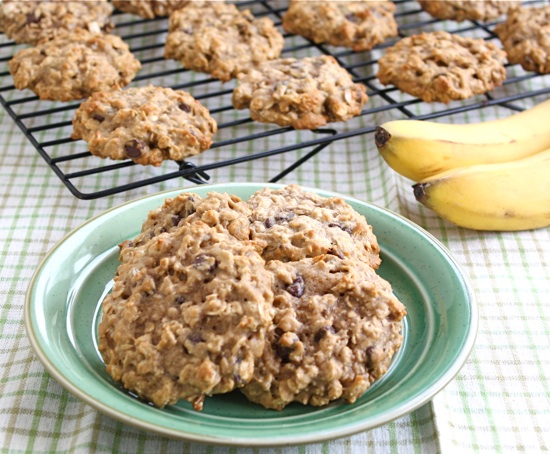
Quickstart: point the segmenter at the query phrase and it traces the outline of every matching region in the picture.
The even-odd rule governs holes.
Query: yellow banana
[[[435,212],[441,217],[459,226],[479,230],[512,231],[533,229],[550,226],[550,148],[541,152],[523,159],[505,163],[475,165],[446,171],[413,185],[414,193],[417,200]]]
[[[385,123],[377,128],[375,134],[375,141],[380,153],[389,166],[399,173],[415,181],[419,181],[446,170],[476,164],[504,162],[520,159],[550,147],[550,99],[528,110],[497,120],[468,124],[447,124],[415,120],[398,120]]]

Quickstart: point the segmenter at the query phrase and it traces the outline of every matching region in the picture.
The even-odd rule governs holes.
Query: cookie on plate
[[[350,74],[331,56],[306,57],[301,59],[287,58],[265,62],[238,76],[238,85],[233,92],[232,99],[233,106],[238,109],[250,108],[251,119],[266,123],[274,123],[280,126],[291,126],[297,129],[315,129],[330,122],[346,121],[360,114],[362,107],[368,99],[364,85],[353,82]]]
[[[369,50],[378,44],[383,43],[386,39],[397,35],[397,25],[394,18],[395,4],[389,0],[366,1],[325,1],[291,0],[289,7],[283,18],[283,27],[287,32],[303,36],[317,43],[323,43],[351,48],[355,51]]]
[[[487,21],[498,18],[506,13],[511,7],[516,6],[521,3],[521,0],[418,0],[421,7],[433,17],[444,20],[453,20],[459,22],[466,20]]]
[[[283,48],[284,40],[270,19],[266,17],[256,19],[249,10],[240,11],[234,4],[219,2],[199,2],[191,3],[184,8],[172,13],[169,20],[169,32],[166,40],[165,58],[177,60],[186,68],[210,74],[214,77],[225,82],[235,77],[243,71],[261,62],[278,58]]]
[[[379,246],[376,237],[366,219],[358,213],[340,197],[322,197],[314,193],[305,191],[299,185],[289,185],[277,190],[267,188],[259,191],[252,195],[247,202],[251,210],[251,238],[258,246],[264,260],[297,261],[327,254],[331,254],[343,258],[353,258],[364,262],[375,269],[380,265]]]
[[[373,383],[387,372],[392,358],[402,343],[402,320],[406,313],[405,307],[392,293],[391,286],[376,274],[373,269],[363,262],[326,255],[293,262],[271,261],[266,267],[274,274],[274,319],[268,333],[264,353],[257,362],[253,380],[241,389],[247,398],[268,408],[280,410],[293,401],[320,407],[339,398],[353,404]]]
[[[191,0],[112,0],[113,6],[123,12],[137,15],[149,19],[157,17],[169,16],[174,11],[183,7],[188,4]]]
[[[219,225],[238,240],[250,240],[250,209],[247,203],[236,196],[225,193],[210,192],[204,198],[194,193],[184,192],[173,198],[169,198],[164,201],[163,205],[150,211],[147,218],[142,226],[141,233],[133,239],[125,241],[121,245],[121,261],[126,261],[124,249],[139,247],[152,238],[163,233],[179,229],[183,224],[199,220],[212,227]]]
[[[503,44],[505,50],[510,63],[515,64],[520,64],[526,71],[533,71],[546,74],[550,73],[550,5],[539,7],[532,7],[516,8],[509,11],[505,22],[499,25],[495,28],[495,32]]]
[[[127,85],[141,68],[141,63],[135,58],[121,38],[115,35],[92,33],[82,28],[71,32],[64,33],[48,41],[43,41],[32,47],[18,51],[9,62],[9,68],[14,80],[14,84],[17,89],[31,89],[40,99],[66,101],[82,99],[98,91],[107,91],[119,89]]]
[[[393,84],[401,91],[418,97],[426,102],[438,102],[449,103],[450,101],[466,99],[478,94],[483,94],[502,84],[506,77],[504,65],[506,61],[506,54],[494,44],[481,39],[468,38],[442,31],[423,33],[405,38],[386,50],[385,55],[380,58],[377,76],[381,83],[385,85]]]
[[[67,31],[72,31],[78,28],[83,28],[95,33],[110,32],[114,27],[111,18],[113,7],[107,0],[77,1],[66,0],[42,1],[25,0],[4,2],[0,6],[2,10],[0,15],[3,19],[3,26],[5,34],[16,42],[21,43],[37,44],[41,40],[49,40]]]
[[[73,139],[82,139],[87,142],[91,153],[102,158],[109,158],[117,160],[130,159],[139,164],[158,166],[165,160],[174,160],[179,161],[189,156],[196,155],[209,148],[212,142],[212,137],[217,130],[217,123],[210,115],[209,111],[185,91],[153,86],[149,86],[108,92],[96,92],[78,108],[73,119]]]
[[[243,386],[252,379],[255,361],[263,352],[266,332],[272,321],[272,275],[265,268],[265,263],[249,242],[238,241],[219,225],[211,227],[200,221],[183,224],[179,229],[156,236],[141,246],[140,251],[121,263],[116,274],[112,291],[102,303],[103,313],[99,328],[99,348],[110,376],[129,390],[160,407],[185,399],[191,402],[196,410],[202,410],[204,398],[213,394],[224,393]]]

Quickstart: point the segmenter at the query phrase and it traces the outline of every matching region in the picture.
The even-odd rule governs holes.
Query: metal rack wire
[[[471,21],[460,23],[436,20],[421,10],[417,2],[412,0],[397,0],[396,19],[399,25],[399,36],[367,52],[353,52],[347,49],[315,44],[303,38],[286,35],[282,57],[326,54],[334,56],[352,75],[354,80],[367,86],[369,102],[360,115],[360,121],[338,124],[299,135],[292,129],[254,123],[245,111],[235,111],[230,102],[234,82],[224,84],[203,74],[197,74],[163,58],[164,42],[168,26],[166,17],[148,20],[116,12],[113,18],[116,25],[115,32],[128,42],[132,51],[142,61],[142,69],[131,85],[157,84],[188,91],[210,108],[211,113],[218,121],[218,134],[211,149],[199,156],[182,162],[167,162],[153,172],[132,171],[137,167],[132,161],[105,161],[91,155],[82,141],[76,142],[71,139],[72,117],[79,102],[65,103],[41,101],[29,91],[16,91],[8,69],[8,62],[16,51],[23,47],[5,39],[0,44],[0,103],[48,165],[75,196],[82,199],[94,199],[176,178],[184,178],[196,184],[209,183],[211,170],[257,160],[269,160],[270,156],[302,151],[291,163],[271,177],[270,182],[276,182],[333,143],[356,136],[372,134],[376,127],[376,114],[387,113],[396,118],[432,119],[450,116],[495,105],[514,111],[525,109],[525,100],[533,100],[550,94],[550,76],[525,72],[519,68],[508,66],[508,76],[502,90],[448,105],[433,105],[425,113],[417,114],[420,100],[401,93],[394,86],[382,87],[376,77],[376,65],[385,48],[395,43],[397,39],[424,31],[443,29],[453,33],[496,41],[493,31],[496,22],[486,23]],[[239,8],[249,8],[257,16],[269,16],[278,27],[288,4],[280,0],[253,0],[238,2]],[[110,174],[109,185],[89,190],[84,181],[97,174]],[[249,143],[268,144],[274,139],[283,145],[251,151]],[[548,0],[523,2],[535,5],[548,4]],[[212,153],[216,150],[232,150],[225,153]]]

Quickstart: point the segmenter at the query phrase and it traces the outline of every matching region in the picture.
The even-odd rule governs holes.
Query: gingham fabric
[[[226,448],[170,439],[125,425],[99,413],[67,392],[47,373],[30,346],[23,322],[24,301],[31,277],[44,256],[65,235],[91,217],[123,202],[165,189],[193,186],[183,180],[175,180],[89,201],[78,199],[71,194],[2,109],[0,115],[0,359],[0,452],[149,453],[181,452],[198,453],[387,453],[520,452],[533,453],[550,451],[550,228],[513,233],[483,232],[457,228],[415,202],[409,181],[390,170],[378,154],[371,134],[357,136],[332,144],[285,177],[280,183],[295,183],[341,193],[391,209],[412,220],[438,238],[451,252],[471,281],[479,309],[479,329],[474,349],[461,371],[433,400],[415,411],[380,427],[351,436],[318,444],[277,448]],[[212,171],[212,182],[246,181],[263,182],[272,177],[273,170],[291,163],[286,155],[277,155],[268,159]],[[481,121],[509,114],[510,110],[494,106],[448,117],[450,122]],[[115,185],[115,175],[98,174],[87,182],[86,190],[95,190]],[[361,127],[399,117],[399,111],[371,115],[357,120]],[[238,145],[230,152],[238,154],[246,149],[277,145],[277,137]],[[528,80],[500,89],[497,94],[504,95],[510,90],[536,90],[535,82]],[[416,113],[427,113],[435,107],[420,103],[412,106]],[[519,101],[519,107],[528,107],[550,95]],[[550,76],[536,80],[541,87],[550,86]],[[517,68],[507,68],[511,76]]]

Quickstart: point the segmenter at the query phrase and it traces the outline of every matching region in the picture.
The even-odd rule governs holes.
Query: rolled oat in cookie
[[[264,260],[297,261],[327,254],[342,258],[352,258],[362,261],[375,269],[380,265],[379,246],[376,238],[367,220],[342,199],[338,197],[325,198],[311,192],[307,192],[297,185],[290,185],[278,190],[267,188],[255,193],[248,201],[251,211],[251,239],[256,242]]]
[[[385,85],[393,84],[401,91],[418,97],[426,102],[438,102],[449,103],[450,101],[466,99],[478,94],[484,94],[501,85],[507,76],[504,66],[506,54],[494,44],[481,39],[468,38],[442,31],[437,31],[412,36],[405,38],[386,50],[385,55],[378,60],[379,68],[377,76],[381,83]]]
[[[360,114],[362,107],[368,99],[364,85],[353,82],[350,74],[331,56],[306,57],[301,59],[289,58],[265,62],[238,76],[238,85],[233,92],[232,101],[234,107],[238,109],[250,108],[251,119],[266,123],[274,123],[280,126],[291,126],[297,129],[315,129],[331,122],[346,121]]]
[[[117,35],[91,33],[83,29],[77,29],[71,32],[65,32],[48,41],[42,41],[35,46],[18,51],[9,62],[9,68],[14,80],[14,84],[17,89],[31,89],[40,99],[47,100],[70,101],[89,97],[93,92],[117,90],[129,84],[141,67],[141,63],[131,53],[127,44]]]
[[[355,51],[371,50],[375,45],[382,43],[388,38],[397,35],[397,24],[394,18],[395,6],[393,2],[385,0],[339,1],[331,1],[291,0],[289,7],[283,18],[283,27],[287,32],[303,36],[317,43],[324,43],[351,48]]]
[[[402,320],[406,313],[405,307],[392,293],[390,285],[376,274],[371,267],[360,261],[328,255],[291,262],[272,261],[266,267],[274,274],[274,302],[275,314],[262,357],[256,363],[254,378],[240,390],[247,398],[268,408],[280,410],[292,402],[322,406],[340,398],[353,404],[372,384],[386,373],[394,354],[402,343]]]
[[[261,62],[278,58],[283,48],[284,38],[277,30],[272,21],[268,17],[255,18],[249,10],[240,11],[234,4],[219,2],[210,2],[196,1],[170,15],[169,28],[165,48],[165,58],[177,60],[186,68],[209,74],[225,82],[235,77],[240,73]]]
[[[249,242],[237,240],[219,225],[212,227],[201,221],[183,223],[179,229],[159,234],[139,247],[117,270],[112,291],[103,302],[103,314],[99,329],[99,348],[110,376],[129,390],[160,407],[185,399],[191,402],[196,410],[201,410],[205,397],[230,391],[243,386],[253,378],[255,360],[263,353],[266,332],[272,321],[272,274],[265,269],[265,263]]]
[[[123,12],[137,15],[149,19],[157,17],[169,16],[172,12],[182,8],[192,0],[112,0],[113,6]]]
[[[37,44],[40,40],[49,40],[67,31],[72,31],[78,28],[86,29],[94,33],[109,32],[114,28],[111,18],[113,10],[111,3],[106,0],[77,1],[71,0],[39,1],[26,0],[24,1],[10,1],[0,4],[1,11],[0,15],[3,19],[3,26],[5,34],[16,42],[21,43]]]
[[[82,139],[87,142],[91,153],[102,158],[109,158],[117,160],[130,159],[139,164],[158,166],[165,160],[180,160],[200,153],[209,148],[212,142],[212,137],[217,130],[217,123],[210,115],[209,111],[187,92],[160,87],[150,86],[108,92],[96,92],[78,108],[73,119],[73,139]]]
[[[511,8],[521,3],[521,0],[418,0],[421,7],[432,16],[439,19],[461,22],[465,20],[486,21],[496,19],[505,14]]]
[[[509,11],[505,22],[498,25],[495,30],[505,49],[509,62],[513,64],[520,64],[525,70],[548,74],[550,73],[550,5],[539,7],[532,7],[516,8]]]

